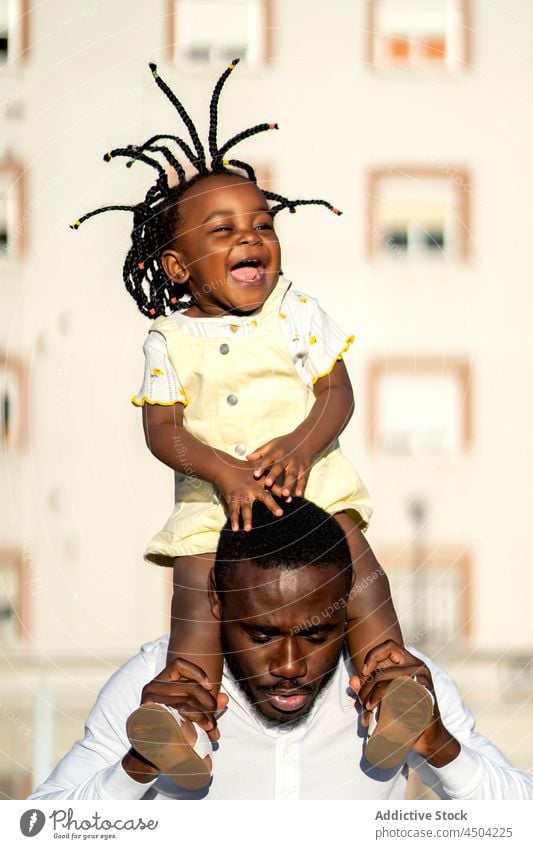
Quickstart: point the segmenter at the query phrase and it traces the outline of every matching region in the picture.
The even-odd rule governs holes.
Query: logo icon
[[[45,815],[42,811],[35,809],[31,809],[23,813],[20,819],[20,829],[23,835],[27,837],[33,837],[40,833],[40,832],[44,826],[46,819]]]

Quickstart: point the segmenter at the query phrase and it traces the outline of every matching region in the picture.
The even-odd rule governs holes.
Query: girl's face
[[[230,313],[238,314],[252,312],[262,305],[277,283],[281,260],[279,244],[265,197],[256,185],[242,177],[229,174],[217,174],[201,180],[188,190],[180,201],[179,210],[180,226],[171,249],[165,250],[162,256],[162,263],[168,277],[178,284],[188,284],[195,302],[185,313],[196,317],[215,316]]]

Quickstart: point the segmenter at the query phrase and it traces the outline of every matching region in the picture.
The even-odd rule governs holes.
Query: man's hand
[[[262,501],[275,516],[281,516],[283,511],[273,498],[269,490],[265,488],[264,484],[254,478],[252,464],[241,467],[221,464],[220,469],[213,478],[213,484],[220,493],[227,504],[232,530],[239,530],[239,520],[242,515],[244,531],[252,530],[252,506],[255,501]]]
[[[357,693],[365,710],[362,717],[362,722],[367,728],[372,710],[379,705],[389,683],[396,678],[403,676],[414,678],[431,692],[435,700],[433,719],[411,748],[424,757],[433,766],[439,768],[453,761],[460,753],[460,744],[451,736],[442,723],[430,671],[422,661],[408,652],[405,648],[391,640],[385,642],[371,650],[366,657],[361,676],[353,676],[350,680],[350,685]]]
[[[274,495],[290,500],[293,495],[303,497],[314,455],[309,449],[308,440],[288,434],[269,441],[248,455],[246,459],[255,464],[254,477],[257,481],[264,477],[264,486],[272,491]],[[282,475],[283,483],[277,483]]]
[[[142,690],[141,705],[152,703],[164,704],[176,709],[184,719],[194,722],[206,732],[212,741],[218,740],[220,736],[215,715],[226,707],[229,696],[219,693],[216,699],[212,692],[214,686],[208,679],[206,674],[200,667],[181,658],[176,658],[166,666],[158,676],[147,684]],[[131,748],[121,762],[125,771],[138,782],[145,783],[154,779],[160,771]],[[187,728],[187,723],[183,728],[184,737],[191,736],[190,745],[194,744],[196,733],[192,727]]]
[[[206,674],[200,667],[181,658],[175,658],[157,677],[144,686],[142,693],[141,704],[158,703],[167,705],[176,709],[184,719],[194,722],[207,732],[211,740],[216,741],[220,736],[217,727],[215,715],[227,705],[228,697],[223,694],[219,694],[217,699],[210,691],[215,687],[208,679]]]

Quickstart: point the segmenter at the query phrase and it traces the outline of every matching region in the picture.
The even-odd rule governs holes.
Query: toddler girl
[[[252,502],[260,499],[275,515],[282,515],[284,501],[303,494],[335,516],[346,534],[356,576],[348,607],[347,646],[359,674],[368,650],[387,639],[403,642],[385,576],[361,532],[371,516],[371,505],[365,486],[338,447],[338,438],[353,412],[353,393],[342,356],[352,342],[322,310],[315,299],[292,287],[281,271],[280,246],[274,228],[274,216],[283,209],[318,203],[340,213],[324,200],[292,200],[258,188],[253,168],[240,160],[226,158],[229,150],[240,140],[278,125],[261,124],[239,133],[220,147],[217,140],[218,100],[223,84],[239,60],[234,60],[218,80],[211,99],[209,139],[210,167],[197,132],[185,109],[151,64],[156,83],[174,105],[187,126],[194,150],[179,136],[155,135],[141,146],[116,149],[104,157],[124,156],[150,164],[159,174],[143,203],[133,207],[105,207],[90,213],[72,225],[107,209],[130,209],[134,215],[133,241],[124,266],[124,283],[142,312],[154,320],[145,343],[145,377],[134,403],[142,408],[147,447],[175,472],[175,507],[164,527],[151,541],[144,557],[153,563],[173,567],[174,587],[168,660],[179,657],[200,666],[218,691],[222,670],[219,628],[210,611],[207,588],[219,532],[229,516],[233,530],[251,530]],[[209,781],[209,766],[193,753],[175,726],[181,746],[180,765],[161,755],[153,720],[144,706],[128,729],[138,751],[185,786],[198,786]],[[170,138],[198,172],[188,180],[181,162],[161,141]],[[150,154],[161,153],[180,181],[170,188],[164,166]],[[162,710],[153,713],[164,726]]]

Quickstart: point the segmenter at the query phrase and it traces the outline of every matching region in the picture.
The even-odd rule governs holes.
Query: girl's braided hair
[[[112,150],[104,155],[104,162],[119,156],[128,157],[127,168],[139,161],[149,165],[158,172],[157,178],[142,202],[133,206],[119,205],[104,206],[86,214],[69,227],[76,230],[86,220],[95,215],[112,210],[125,210],[133,213],[132,243],[123,265],[123,277],[126,288],[143,314],[153,318],[177,309],[186,309],[189,304],[189,295],[186,286],[175,283],[167,277],[160,260],[162,249],[173,242],[178,225],[178,207],[181,196],[197,182],[212,174],[227,173],[243,177],[238,171],[243,171],[249,180],[257,184],[256,176],[251,165],[240,160],[226,158],[228,151],[241,141],[255,134],[279,127],[274,123],[262,123],[239,132],[219,147],[217,142],[218,106],[221,91],[226,80],[240,60],[235,58],[218,79],[211,97],[208,140],[211,162],[208,168],[206,153],[192,120],[180,101],[160,76],[154,63],[149,65],[156,83],[177,110],[188,131],[192,145],[175,135],[159,134],[153,136],[142,144]],[[261,189],[266,198],[276,203],[270,210],[273,215],[286,208],[293,214],[299,205],[317,204],[325,206],[337,214],[342,214],[324,199],[289,199],[276,193]],[[178,176],[178,184],[170,187],[167,173],[160,161],[147,153],[161,154]],[[185,156],[198,172],[187,180],[184,167],[177,156]],[[176,156],[162,141],[171,140],[180,151]]]

